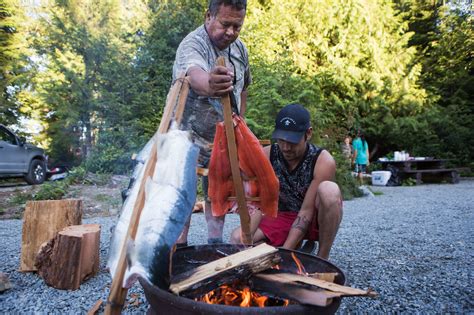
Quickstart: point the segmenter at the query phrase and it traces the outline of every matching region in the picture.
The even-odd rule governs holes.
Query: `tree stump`
[[[24,216],[22,234],[22,243],[20,267],[20,271],[25,272],[32,271],[36,271],[35,262],[36,256],[42,244],[52,239],[60,231],[64,228],[71,225],[77,225],[81,224],[82,216],[82,200],[68,199],[70,200],[29,201],[26,205]]]
[[[98,224],[87,224],[66,227],[44,246],[36,257],[36,265],[39,274],[45,281],[49,285],[58,289],[64,289],[75,290],[79,288],[81,283],[97,273],[99,269],[100,228]]]

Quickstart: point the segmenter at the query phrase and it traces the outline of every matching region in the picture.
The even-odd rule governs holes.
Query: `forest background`
[[[450,159],[454,165],[473,167],[474,137],[474,37],[472,1],[400,0],[249,0],[246,19],[240,37],[249,48],[253,82],[250,86],[246,122],[260,139],[270,138],[276,113],[282,106],[297,101],[310,110],[316,132],[313,142],[329,149],[339,162],[338,182],[350,181],[349,167],[342,162],[339,147],[345,135],[354,135],[356,129],[364,128],[373,160],[402,149],[414,156],[430,156]],[[82,165],[92,172],[126,174],[132,169],[131,155],[147,142],[157,129],[171,82],[171,72],[176,48],[184,36],[203,23],[207,0],[0,0],[0,121],[46,149],[53,164]]]

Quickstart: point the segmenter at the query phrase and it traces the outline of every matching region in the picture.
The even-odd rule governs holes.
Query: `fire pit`
[[[173,294],[168,291],[160,289],[149,282],[145,279],[139,278],[140,283],[144,289],[146,297],[150,305],[149,314],[239,314],[307,314],[311,313],[332,314],[339,308],[340,302],[340,298],[335,298],[329,306],[325,307],[311,306],[299,304],[292,304],[285,306],[247,307],[231,306],[216,304],[209,304]],[[244,249],[243,246],[227,244],[219,244],[215,245],[207,245],[191,246],[178,249],[173,256],[173,267],[172,274],[177,275],[195,268],[199,266],[232,254]],[[298,267],[292,255],[293,252],[301,262],[308,273],[337,273],[334,283],[345,285],[345,274],[338,268],[329,262],[314,256],[292,250],[278,249],[282,260],[279,266],[281,270],[291,273],[298,273]]]

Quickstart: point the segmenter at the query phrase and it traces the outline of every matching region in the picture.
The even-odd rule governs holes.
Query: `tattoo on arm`
[[[301,216],[297,216],[292,226],[292,228],[298,229],[302,231],[302,232],[306,232],[310,223],[305,217]]]

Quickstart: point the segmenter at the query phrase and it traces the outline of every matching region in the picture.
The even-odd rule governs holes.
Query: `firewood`
[[[173,278],[170,290],[176,294],[186,295],[190,294],[197,295],[205,293],[218,287],[222,284],[231,282],[238,279],[244,279],[255,273],[268,269],[280,262],[281,258],[278,253],[278,249],[266,244],[261,245],[245,250],[211,262],[188,271]]]
[[[317,279],[324,280],[330,282],[334,282],[336,278],[339,274],[336,272],[326,272],[324,273],[316,273],[308,274],[308,276]]]
[[[100,309],[103,303],[103,300],[101,299],[99,299],[92,307],[87,313],[87,315],[95,315]]]
[[[340,297],[340,294],[307,285],[302,285],[295,282],[290,282],[282,281],[278,276],[279,274],[272,275],[262,274],[256,274],[251,278],[250,283],[251,289],[260,292],[265,292],[265,295],[276,298],[287,299],[303,304],[325,307],[331,304],[336,297]],[[274,278],[265,276],[277,276]]]
[[[69,200],[28,201],[26,206],[22,231],[22,242],[20,266],[20,271],[25,272],[32,271],[36,271],[35,262],[36,257],[42,243],[50,241],[59,231],[68,226],[81,224],[82,216],[82,201],[71,199]]]
[[[58,289],[65,289],[74,290],[79,288],[81,283],[86,279],[96,274],[99,269],[100,226],[97,224],[86,224],[67,227],[58,233],[58,235],[45,245],[37,256],[36,263],[39,275],[43,278],[48,285]]]
[[[327,290],[337,294],[339,296],[361,296],[376,297],[377,293],[369,289],[367,290],[363,290],[346,286],[341,285],[323,280],[310,277],[302,275],[286,273],[278,273],[268,274],[263,273],[254,275],[255,278],[263,279],[277,283],[283,283],[287,284],[299,282],[319,287],[319,288]]]

